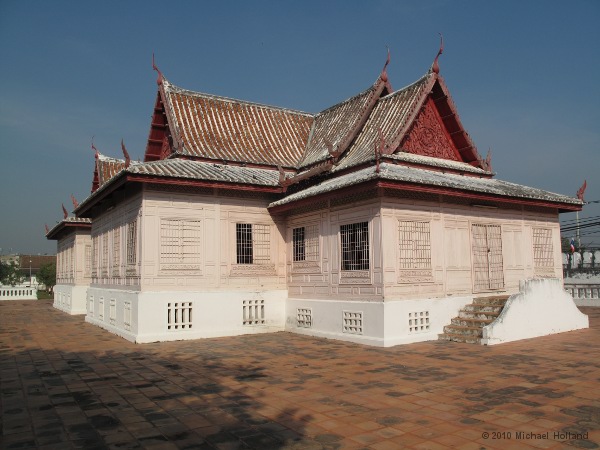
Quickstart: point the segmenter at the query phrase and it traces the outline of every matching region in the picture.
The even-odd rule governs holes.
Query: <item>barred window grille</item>
[[[116,299],[110,299],[109,302],[109,322],[114,325],[116,322]]]
[[[265,300],[245,300],[242,302],[243,314],[243,325],[260,325],[265,324]]]
[[[304,328],[312,328],[312,310],[309,308],[297,308],[297,327]]]
[[[431,253],[430,226],[430,222],[404,221],[399,221],[399,228],[400,256],[400,269],[431,269]]]
[[[93,277],[97,276],[98,270],[98,247],[99,237],[95,235],[92,239],[91,258],[91,274]]]
[[[170,219],[161,219],[160,242],[160,260],[161,264],[176,265],[192,265],[197,266],[200,262],[201,238],[201,221]]]
[[[369,270],[369,241],[368,222],[362,222],[345,225],[340,226],[341,242],[341,270],[349,271],[360,270]]]
[[[293,261],[318,261],[319,252],[318,229],[317,225],[312,225],[310,226],[294,228],[292,233],[293,253]]]
[[[105,275],[106,275],[108,271],[109,249],[108,238],[108,232],[104,232],[102,235],[101,262],[101,270],[104,276]]]
[[[127,265],[136,265],[136,254],[137,232],[137,219],[127,224],[127,240],[126,253]]]
[[[413,312],[408,314],[409,333],[427,332],[430,328],[430,324],[429,311],[422,311],[418,312]]]
[[[68,275],[69,278],[74,278],[75,269],[74,248],[75,247],[71,246],[68,251],[69,264],[68,267],[69,272]]]
[[[236,223],[236,256],[237,264],[266,264],[270,262],[270,226],[261,224],[250,224]]]
[[[120,242],[120,227],[118,227],[113,230],[113,257],[112,259],[113,275],[117,276],[119,274],[120,256],[121,243]]]
[[[343,322],[342,329],[343,333],[354,334],[363,335],[363,312],[351,311],[343,311]]]
[[[85,264],[84,268],[86,277],[91,275],[92,267],[92,247],[91,245],[87,245],[86,244],[84,253]]]
[[[546,268],[553,267],[554,263],[553,258],[552,229],[534,228],[533,231],[533,242],[534,264],[534,268]]]
[[[167,329],[172,331],[181,330],[188,330],[192,328],[192,302],[175,302],[167,304]]]
[[[124,328],[127,330],[131,330],[131,303],[130,301],[126,301],[125,303],[124,301]]]

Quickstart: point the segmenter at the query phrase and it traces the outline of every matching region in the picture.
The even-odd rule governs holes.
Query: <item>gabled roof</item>
[[[95,158],[95,167],[92,188],[92,193],[102,186],[122,170],[126,168],[127,164],[125,160],[109,157],[97,152]],[[131,160],[130,164],[133,165],[140,164]]]
[[[490,179],[493,175],[488,159],[483,161],[461,123],[449,92],[439,72],[436,59],[431,69],[417,81],[393,93],[386,71],[387,63],[375,83],[364,91],[315,115],[302,112],[186,90],[173,85],[159,72],[158,89],[144,163],[125,167],[125,161],[97,155],[94,192],[76,210],[77,214],[90,214],[90,209],[113,191],[128,182],[175,184],[257,191],[284,195],[291,186],[289,195],[271,206],[276,207],[320,194],[321,190],[334,190],[371,180],[401,183],[409,189],[448,189],[452,192],[474,192],[503,198],[507,201],[520,198],[529,203],[542,202],[546,207],[579,210],[582,204],[570,202],[570,198],[537,190]]]
[[[387,79],[386,67],[384,66],[382,73],[371,87],[361,93],[331,107],[318,114],[315,118],[306,150],[299,164],[300,167],[312,166],[329,158],[336,160],[345,152],[364,126],[372,112],[373,108],[381,96],[391,91],[391,86]]]
[[[408,153],[467,163],[487,171],[491,176],[491,170],[480,157],[475,146],[461,124],[452,100],[443,80],[437,73],[430,71],[414,83],[379,99],[368,119],[350,148],[332,171],[339,171],[375,159],[376,148],[386,154]]]
[[[161,86],[161,95],[168,121],[168,127],[172,136],[173,151],[178,155],[267,165],[292,167],[296,165],[304,151],[313,119],[313,115],[297,111],[195,92],[176,87],[163,78]]]

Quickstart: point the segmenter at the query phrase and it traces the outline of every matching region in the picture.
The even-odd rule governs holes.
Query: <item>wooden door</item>
[[[503,266],[501,232],[501,227],[496,225],[472,224],[472,238],[474,287],[474,291],[499,290],[504,288]]]

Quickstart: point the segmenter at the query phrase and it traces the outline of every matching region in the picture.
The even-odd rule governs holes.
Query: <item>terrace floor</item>
[[[521,449],[600,448],[600,308],[581,308],[589,317],[592,328],[490,347],[439,341],[405,345],[386,349],[283,333],[136,345],[85,322],[83,316],[69,316],[52,308],[51,301],[0,301],[0,449],[42,448],[47,449],[85,448],[212,449],[254,448],[259,449],[405,449]]]

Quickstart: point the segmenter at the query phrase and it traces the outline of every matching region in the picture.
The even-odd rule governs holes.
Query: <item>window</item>
[[[113,273],[114,277],[119,275],[120,253],[121,246],[120,239],[120,227],[118,227],[113,230],[113,255],[112,261]]]
[[[92,239],[91,258],[91,262],[92,264],[91,269],[91,273],[93,277],[96,277],[98,272],[98,243],[99,237],[95,235]]]
[[[136,264],[136,252],[137,230],[137,221],[135,220],[127,224],[127,242],[126,253],[127,265],[131,266]]]
[[[319,250],[318,233],[318,228],[315,224],[311,226],[295,228],[292,231],[293,257],[293,262],[306,261],[318,261]]]
[[[102,234],[102,243],[101,256],[102,254],[101,263],[101,271],[104,277],[108,274],[108,257],[109,253],[108,240],[108,231],[107,231]]]
[[[270,254],[269,250],[270,244],[270,229],[269,225],[251,224],[236,223],[236,256],[237,264],[265,264],[270,262]]]
[[[551,229],[533,228],[533,244],[534,264],[534,268],[552,268],[554,264],[553,256],[552,233]]]
[[[90,276],[91,272],[92,264],[92,246],[90,245],[86,245],[85,248],[85,276]]]
[[[182,269],[198,269],[200,265],[201,227],[201,221],[196,221],[173,219],[161,219],[160,242],[160,261],[163,268]]]
[[[430,222],[400,221],[399,226],[400,258],[400,269],[431,269],[431,263]]]
[[[299,228],[293,228],[293,261],[304,261],[306,257],[305,232],[304,226]]]
[[[362,222],[345,225],[340,226],[341,242],[341,270],[347,271],[360,270],[369,270],[369,243],[368,222]]]

